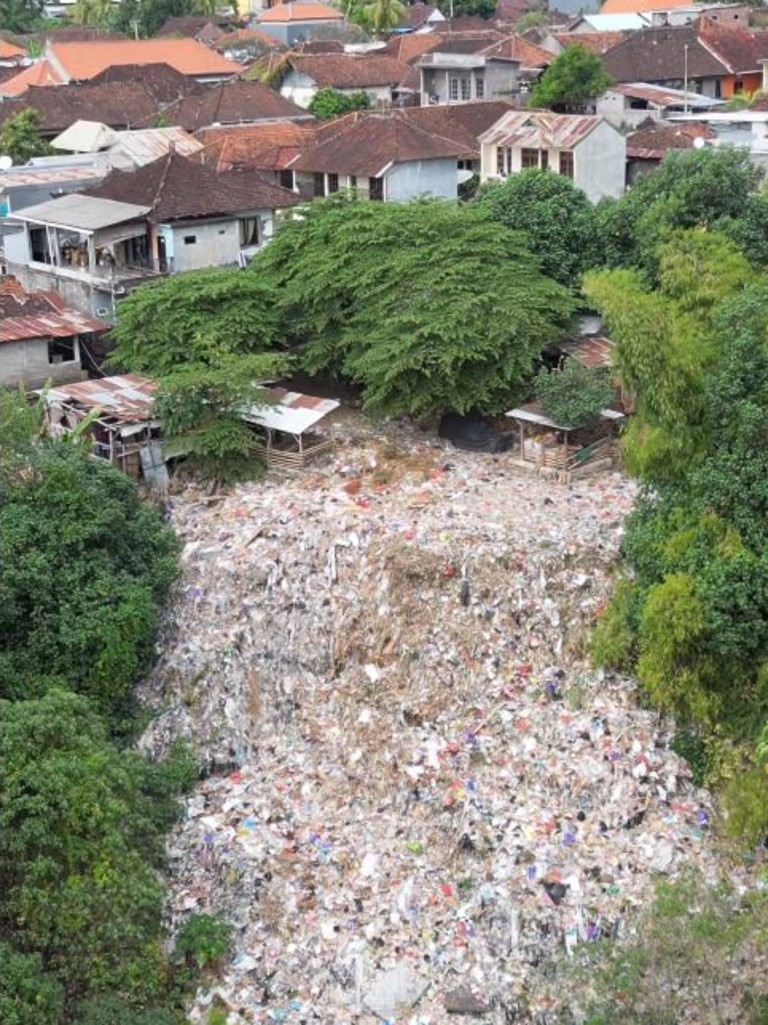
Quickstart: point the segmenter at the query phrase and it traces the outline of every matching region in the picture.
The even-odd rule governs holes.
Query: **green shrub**
[[[603,368],[586,367],[574,359],[566,359],[561,368],[552,370],[544,369],[536,376],[534,383],[535,393],[545,412],[555,423],[572,428],[582,427],[596,420],[602,410],[611,405],[613,398],[613,391],[607,371]]]

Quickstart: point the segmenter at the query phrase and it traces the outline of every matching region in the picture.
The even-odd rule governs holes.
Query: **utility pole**
[[[684,46],[684,113],[688,114],[689,110],[688,97],[688,53],[689,47],[687,43]]]

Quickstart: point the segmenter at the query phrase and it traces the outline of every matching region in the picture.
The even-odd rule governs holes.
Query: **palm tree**
[[[379,35],[396,27],[400,22],[404,14],[406,5],[400,0],[371,0],[362,5],[363,24],[375,35]]]

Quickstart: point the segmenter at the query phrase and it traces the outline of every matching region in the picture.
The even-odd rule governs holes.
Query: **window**
[[[574,173],[573,153],[570,151],[564,151],[560,153],[560,160],[559,164],[560,174],[569,178],[573,179]]]
[[[350,190],[357,190],[357,175],[350,175],[348,179],[348,186]]]
[[[500,176],[505,177],[511,173],[511,150],[506,147],[497,147],[497,174]]]
[[[184,245],[192,245],[196,244],[197,238],[196,240],[196,235],[189,235],[183,237],[183,241]]]
[[[540,160],[540,167],[545,170],[548,169],[549,163],[549,154],[547,150],[539,150]]]
[[[339,191],[339,175],[334,173],[329,173],[327,177],[327,191],[329,195]]]
[[[258,218],[242,218],[239,222],[240,246],[245,247],[255,246],[259,244],[259,223]]]
[[[448,94],[449,101],[458,102],[459,94],[459,79],[454,77],[449,79],[449,96]]]
[[[485,96],[485,84],[483,74],[477,73],[475,79],[475,95],[477,99],[483,99]]]
[[[467,76],[461,77],[461,100],[465,102],[471,100],[471,79]]]
[[[67,337],[50,338],[48,342],[48,360],[49,364],[60,364],[74,361],[77,357],[76,348],[76,339],[72,336]]]
[[[376,177],[371,177],[369,180],[369,200],[384,201],[384,184],[383,179]]]
[[[294,175],[293,171],[289,169],[290,170],[281,170],[279,173],[279,184],[283,187],[293,191],[294,187]]]
[[[318,172],[313,173],[313,196],[317,198],[325,196],[325,177],[324,173]]]
[[[539,168],[539,150],[533,149],[523,148],[521,152],[521,169]]]

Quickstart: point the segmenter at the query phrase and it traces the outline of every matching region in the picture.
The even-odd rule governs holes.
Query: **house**
[[[325,88],[333,89],[347,95],[362,92],[367,93],[372,104],[391,106],[395,99],[398,87],[409,71],[408,66],[385,54],[332,53],[320,54],[288,54],[284,60],[284,70],[279,93],[301,107],[307,108],[318,91]]]
[[[715,135],[706,125],[694,123],[678,124],[666,123],[662,124],[654,122],[649,119],[634,132],[627,136],[627,185],[632,186],[640,177],[655,170],[669,152],[694,148],[700,148]]]
[[[54,157],[36,158],[31,164],[11,167],[0,171],[0,218],[5,218],[11,213],[67,193],[80,191],[85,188],[98,184],[108,171],[106,167],[97,165],[90,157],[63,155]]]
[[[312,115],[291,100],[256,80],[233,79],[227,82],[198,91],[170,104],[164,109],[163,116],[166,121],[192,132],[214,125],[246,124],[263,121],[286,120],[313,120]]]
[[[763,83],[762,61],[768,59],[768,31],[751,32],[744,28],[725,26],[707,15],[698,22],[699,41],[723,63],[726,72],[722,80],[721,94],[724,99],[743,93],[752,93],[760,89]]]
[[[72,193],[11,213],[9,220],[20,225],[21,231],[4,237],[5,258],[8,269],[28,290],[56,291],[69,306],[108,322],[113,322],[115,298],[141,283],[157,276],[158,271],[151,265],[147,216],[150,210],[149,206],[117,202]]]
[[[510,100],[485,100],[461,104],[439,105],[405,108],[401,114],[411,123],[436,136],[448,139],[462,146],[464,151],[458,159],[457,165],[459,170],[468,170],[479,175],[481,168],[481,150],[479,137],[509,111],[516,109]]]
[[[581,15],[568,26],[568,34],[572,35],[617,32],[624,34],[644,28],[650,27],[651,22],[650,15],[636,14],[638,13],[592,14],[587,13]]]
[[[75,154],[95,154],[95,166],[105,167],[106,171],[116,168],[129,169],[140,167],[165,155],[172,150],[185,156],[190,156],[202,148],[202,144],[181,127],[145,129],[117,132],[98,122],[78,121],[50,142],[52,147]]]
[[[478,48],[474,40],[447,40],[445,44],[424,54],[417,62],[421,75],[420,88],[422,104],[450,104],[489,99],[510,98],[519,94],[523,80],[537,77],[553,59],[552,54],[514,34]]]
[[[73,81],[82,82],[91,80],[110,67],[123,64],[136,65],[166,64],[188,78],[203,83],[221,81],[239,72],[239,67],[193,39],[165,39],[155,38],[139,40],[122,39],[118,40],[68,43],[54,42],[48,44],[42,59],[16,76],[2,83],[0,90],[4,96],[22,95],[32,84],[46,87],[62,85]]]
[[[556,56],[571,46],[579,45],[598,55],[601,55],[620,43],[626,37],[626,32],[620,31],[610,31],[594,32],[584,31],[585,32],[548,33],[543,37],[540,44],[542,48],[547,50]]]
[[[242,64],[247,64],[263,53],[282,48],[282,42],[271,34],[252,28],[241,28],[231,32],[227,33],[214,44],[213,48],[227,59]]]
[[[675,28],[647,28],[631,33],[620,43],[602,56],[603,66],[614,82],[619,84],[642,82],[679,89],[687,87],[691,91],[719,99],[724,95],[724,82],[730,73],[724,62],[700,39],[696,26],[689,25]]]
[[[303,0],[303,2],[288,2],[280,3],[260,13],[257,18],[255,27],[273,36],[283,44],[292,47],[305,40],[310,40],[319,32],[325,31],[330,26],[341,26],[344,22],[343,14],[337,9],[315,0]]]
[[[44,393],[46,429],[53,438],[65,437],[78,430],[88,418],[86,429],[94,456],[106,459],[119,469],[133,477],[143,476],[149,485],[162,488],[167,482],[167,474],[160,444],[160,421],[154,416],[154,402],[158,384],[151,379],[137,374],[125,374],[51,387]]]
[[[583,115],[562,115],[544,111],[510,111],[502,116],[489,130],[480,136],[481,152],[481,181],[502,179],[527,168],[544,168],[568,177],[595,203],[605,197],[617,198],[623,194],[625,185],[626,140],[620,132],[603,118]]]
[[[77,120],[99,121],[116,130],[154,124],[167,106],[186,94],[202,88],[197,83],[165,65],[153,65],[142,68],[130,65],[123,69],[112,69],[88,83],[60,85],[56,88],[31,86],[18,98],[8,98],[0,103],[0,124],[24,109],[33,108],[38,112],[41,136],[48,139],[57,135]],[[118,70],[126,70],[130,77],[121,78],[116,75]],[[0,94],[4,86],[0,82]]]
[[[0,387],[38,388],[49,382],[68,382],[82,380],[86,375],[82,367],[81,347],[86,348],[96,335],[109,329],[108,324],[88,316],[66,305],[56,292],[28,292],[12,277],[0,277]]]
[[[471,161],[473,152],[460,143],[432,134],[412,122],[404,111],[392,110],[385,112],[355,112],[338,119],[317,131],[315,143],[303,150],[289,165],[295,174],[300,193],[314,198],[328,195],[347,188],[366,199],[401,202],[425,196],[456,200],[458,192],[458,160],[463,157]]]
[[[694,121],[698,121],[707,126],[712,134],[706,140],[706,145],[714,147],[732,147],[745,149],[749,154],[751,160],[765,172],[768,171],[768,111],[752,108],[744,110],[708,112],[695,115],[686,114],[671,115],[668,121],[676,126],[689,125]]]
[[[163,272],[173,273],[210,267],[241,264],[269,239],[275,230],[276,212],[299,204],[301,200],[296,194],[251,172],[220,170],[170,151],[166,156],[134,171],[115,170],[88,195],[102,200],[147,207],[147,258],[151,266]]]
[[[604,117],[617,127],[636,127],[651,117],[662,120],[674,113],[708,111],[723,106],[723,101],[691,91],[680,90],[647,83],[632,83],[614,86],[595,101],[595,114]]]
[[[293,189],[295,185],[294,173],[290,166],[292,162],[303,149],[313,143],[316,122],[309,120],[304,122],[294,121],[259,122],[254,124],[238,126],[215,126],[198,131],[197,138],[203,143],[202,162],[220,170],[247,170],[256,172],[288,189]]]

